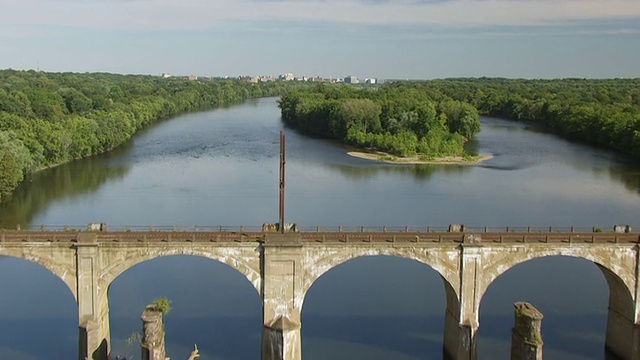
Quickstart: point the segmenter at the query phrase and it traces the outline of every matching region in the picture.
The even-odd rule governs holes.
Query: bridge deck
[[[640,233],[564,232],[300,232],[287,234],[291,242],[300,243],[454,243],[473,243],[477,244],[490,243],[588,243],[594,244],[617,243],[625,244],[634,243],[640,243]],[[249,243],[254,242],[269,243],[271,236],[278,233],[264,232],[193,231],[156,231],[138,232],[120,231],[111,232],[95,232],[98,243],[111,243],[166,242],[177,243],[181,242],[202,243]],[[67,243],[71,245],[78,242],[78,235],[89,233],[77,231],[2,231],[0,235],[0,243]]]

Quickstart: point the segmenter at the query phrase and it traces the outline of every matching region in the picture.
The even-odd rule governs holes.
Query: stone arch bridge
[[[302,232],[281,234],[268,232],[222,231],[167,232],[49,231],[0,231],[0,255],[22,258],[39,264],[61,278],[77,300],[79,320],[79,359],[105,360],[110,357],[110,338],[108,292],[111,282],[127,269],[141,262],[163,256],[180,254],[203,256],[227,264],[246,276],[257,290],[263,301],[262,360],[301,360],[301,308],[306,293],[316,279],[332,268],[352,258],[375,255],[391,255],[415,260],[430,266],[442,276],[446,291],[446,308],[443,350],[445,359],[475,360],[480,301],[492,281],[512,267],[530,259],[557,255],[583,258],[593,262],[604,274],[610,291],[606,341],[607,351],[623,359],[640,359],[640,235],[636,233],[568,232],[509,232],[468,231],[463,229],[456,232],[364,232]]]

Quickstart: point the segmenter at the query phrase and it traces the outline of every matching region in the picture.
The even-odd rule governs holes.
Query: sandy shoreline
[[[475,165],[494,157],[490,155],[484,156],[477,156],[466,159],[460,156],[436,158],[431,160],[420,160],[419,156],[409,157],[399,157],[382,152],[348,152],[347,154],[351,156],[363,159],[381,161],[386,163],[401,164],[446,164],[469,165]]]

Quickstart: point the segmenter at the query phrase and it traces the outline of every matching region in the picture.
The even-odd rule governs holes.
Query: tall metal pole
[[[283,131],[280,131],[280,170],[279,193],[279,211],[280,233],[284,234],[285,229],[284,214],[284,202],[285,180],[285,136]]]

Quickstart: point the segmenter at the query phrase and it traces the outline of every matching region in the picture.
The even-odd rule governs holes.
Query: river
[[[618,223],[640,227],[640,164],[621,155],[566,141],[519,123],[482,117],[482,130],[469,145],[471,152],[495,157],[478,166],[384,164],[347,156],[348,147],[326,140],[312,139],[285,128],[287,142],[286,185],[286,220],[304,227],[445,227],[454,222],[475,227],[554,227],[559,229],[600,227],[606,231]],[[183,115],[154,125],[114,152],[36,173],[17,190],[11,201],[0,205],[0,228],[58,227],[83,228],[90,222],[106,222],[111,228],[129,226],[136,229],[174,225],[183,228],[200,226],[255,227],[278,219],[278,134],[283,128],[274,97],[220,109]],[[445,301],[444,285],[436,271],[414,261],[390,257],[371,257],[352,260],[324,274],[310,289],[302,310],[303,360],[441,359]],[[256,291],[242,275],[224,264],[198,257],[172,256],[145,262],[119,276],[109,290],[113,354],[140,357],[139,347],[127,345],[127,337],[141,329],[140,315],[145,305],[159,297],[169,297],[174,308],[166,317],[168,357],[185,359],[196,342],[203,359],[259,359],[262,304]],[[508,359],[514,301],[529,301],[543,312],[544,359],[603,359],[609,289],[602,274],[593,263],[578,258],[552,257],[530,261],[513,268],[494,282],[482,299],[478,345],[480,359]],[[0,257],[0,359],[76,359],[78,318],[74,298],[62,282],[46,270],[24,260]]]

